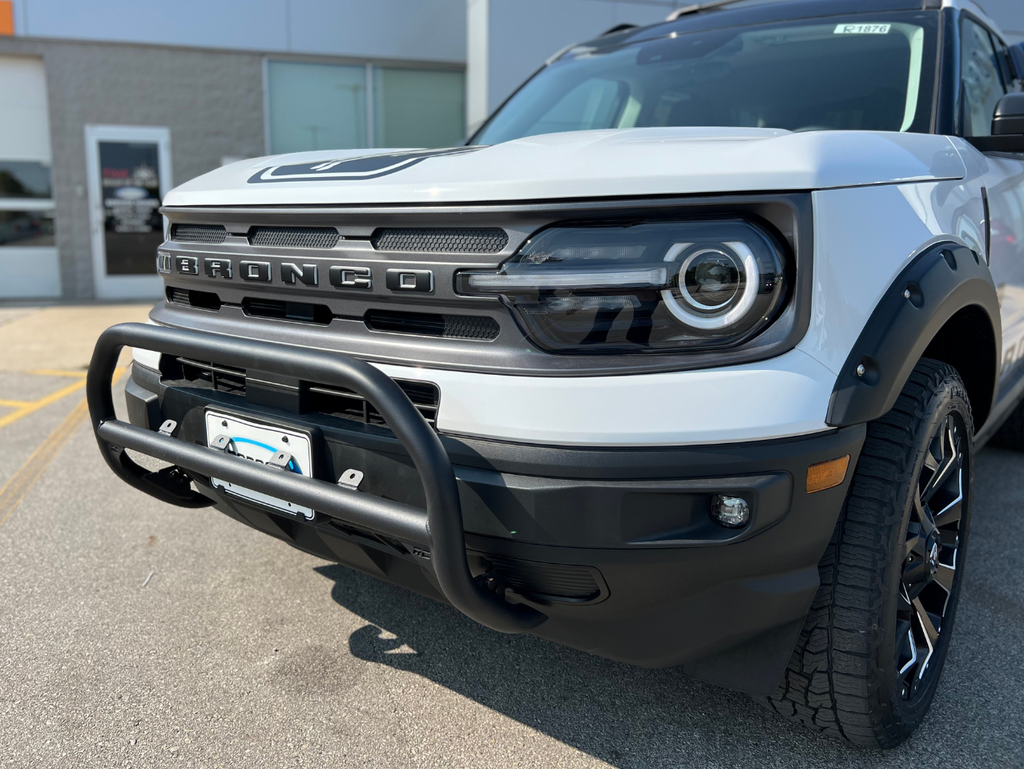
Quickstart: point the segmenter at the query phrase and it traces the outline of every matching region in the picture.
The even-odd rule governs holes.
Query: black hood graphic
[[[248,179],[249,184],[326,180],[347,181],[369,180],[392,174],[434,157],[458,155],[481,150],[482,146],[473,146],[428,150],[420,150],[372,155],[288,165],[270,166],[258,172]]]

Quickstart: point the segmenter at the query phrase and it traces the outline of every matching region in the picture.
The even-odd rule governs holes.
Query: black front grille
[[[177,361],[181,366],[181,378],[194,383],[207,383],[215,390],[231,394],[244,395],[246,387],[245,370],[236,368],[218,365],[207,362],[196,361],[178,356]]]
[[[333,318],[330,308],[325,305],[265,299],[245,298],[242,303],[244,312],[250,316],[277,319],[282,319],[324,325],[330,324]]]
[[[302,413],[318,413],[360,422],[369,425],[386,426],[386,422],[377,410],[364,398],[348,389],[310,382],[300,382]],[[163,371],[164,376],[170,379],[180,379],[225,393],[242,396],[246,395],[246,370],[208,362],[179,357],[175,359],[180,371],[167,366]],[[440,396],[439,389],[432,383],[407,380],[394,380],[429,424],[436,425]]]
[[[493,567],[515,591],[524,595],[562,602],[587,602],[596,600],[601,596],[602,590],[596,570],[591,567],[547,563],[487,556]]]
[[[369,425],[386,426],[386,422],[374,406],[361,396],[345,388],[310,384],[309,389],[309,400],[310,410],[330,415],[362,422]],[[427,422],[435,426],[440,395],[437,386],[430,383],[402,380],[395,380]]]
[[[168,302],[209,310],[219,310],[222,304],[218,294],[214,293],[185,289],[174,287],[168,287],[166,290],[166,297]]]
[[[375,331],[457,339],[466,339],[488,341],[495,339],[499,332],[499,325],[494,319],[486,316],[474,316],[421,313],[381,310],[369,310],[364,317],[364,322],[370,330]]]
[[[503,250],[508,243],[508,235],[504,230],[495,228],[485,229],[453,228],[446,229],[434,228],[382,228],[375,231],[370,239],[374,249],[386,251],[436,253],[497,253]]]
[[[227,230],[222,225],[173,224],[171,231],[171,239],[178,242],[208,244],[219,244],[224,242],[227,236]]]
[[[340,235],[336,229],[331,227],[266,227],[258,226],[250,229],[248,236],[249,244],[255,246],[328,249],[334,248],[340,239]]]

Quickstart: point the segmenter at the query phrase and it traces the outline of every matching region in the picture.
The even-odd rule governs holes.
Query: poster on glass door
[[[104,216],[106,271],[107,275],[132,275],[155,274],[155,250],[163,242],[160,190],[160,175],[158,143],[152,142],[100,141],[99,146],[100,172]]]

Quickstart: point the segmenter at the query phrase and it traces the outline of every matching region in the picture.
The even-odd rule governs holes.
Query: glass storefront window
[[[366,67],[341,65],[272,61],[268,65],[269,114],[271,145],[270,150],[272,154],[324,149],[366,148]]]
[[[462,143],[465,137],[464,75],[460,71],[437,71],[374,67],[374,146],[390,148],[423,147],[428,148],[456,146]]]
[[[28,161],[14,161],[0,160],[0,198],[27,198],[48,199],[52,197],[51,182],[51,171],[49,165],[40,162]]]
[[[447,147],[461,144],[465,137],[464,74],[460,71],[419,69],[280,61],[267,61],[269,152],[276,154],[301,151],[330,149]],[[367,82],[372,83],[372,94],[367,93]]]
[[[9,246],[51,246],[55,244],[54,233],[53,212],[48,210],[29,211],[5,210],[0,210],[0,247]]]
[[[0,159],[0,249],[7,247],[55,247],[54,218],[52,195],[51,170],[49,164],[36,161],[16,161]]]

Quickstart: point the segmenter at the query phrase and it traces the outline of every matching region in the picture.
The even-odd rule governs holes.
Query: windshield
[[[547,67],[520,89],[470,141],[474,144],[494,144],[539,134],[598,129],[679,126],[765,127],[801,131],[838,129],[929,132],[931,125],[931,98],[935,65],[936,16],[931,13],[879,13],[696,32],[612,47],[577,47]]]

